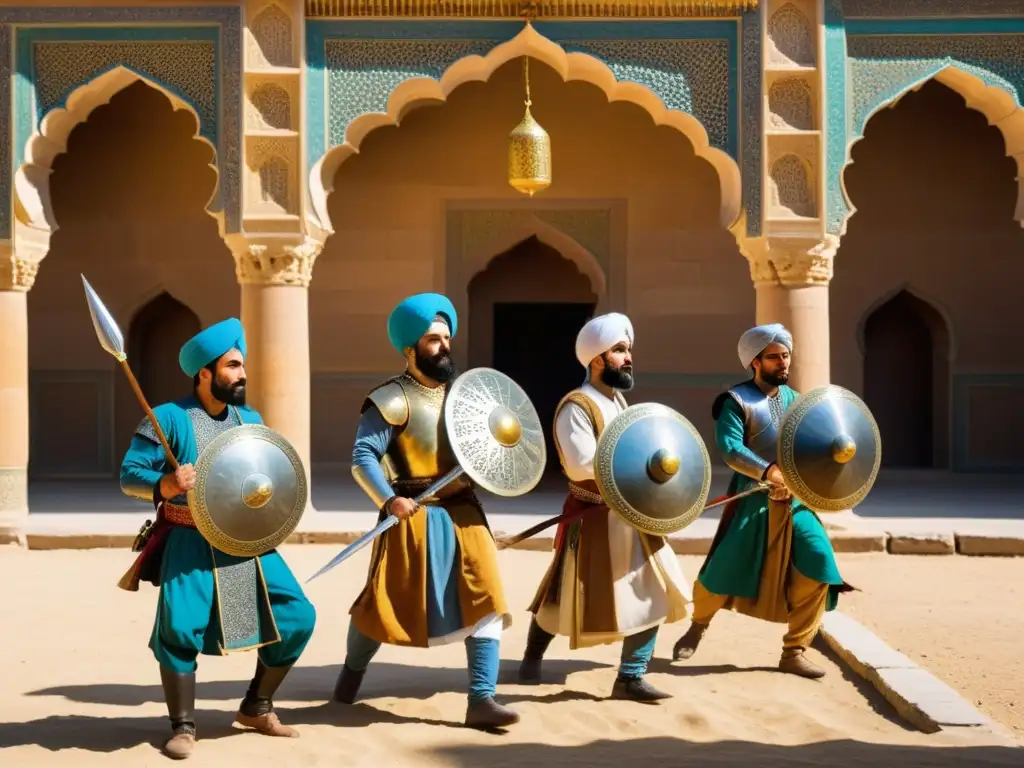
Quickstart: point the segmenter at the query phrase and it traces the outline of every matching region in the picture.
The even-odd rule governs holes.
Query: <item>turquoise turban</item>
[[[457,324],[457,316],[453,305],[447,297],[434,293],[423,293],[408,297],[395,308],[388,319],[388,334],[391,344],[402,355],[406,347],[414,347],[418,341],[427,331],[438,315],[442,316],[448,324],[451,337],[456,336]]]
[[[246,346],[244,329],[241,322],[236,318],[230,318],[207,328],[185,343],[179,354],[179,364],[184,373],[193,378],[203,367],[218,359],[223,355],[233,349],[238,349],[244,358],[246,354]]]

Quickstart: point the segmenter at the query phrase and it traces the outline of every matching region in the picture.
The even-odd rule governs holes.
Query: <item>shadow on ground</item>
[[[655,762],[660,766],[749,766],[759,768],[767,766],[808,767],[839,766],[882,766],[925,768],[953,768],[985,766],[1020,766],[1024,753],[1020,749],[997,747],[944,748],[897,746],[843,740],[795,746],[778,746],[740,741],[697,743],[672,738],[649,738],[621,741],[599,741],[584,745],[566,747],[526,743],[486,746],[454,746],[432,752],[454,766],[478,767],[577,766],[619,768],[640,760]]]
[[[359,693],[361,699],[387,697],[414,699],[427,699],[439,693],[466,693],[468,682],[466,669],[423,667],[372,661]],[[59,696],[77,702],[106,705],[131,706],[165,701],[160,683],[145,685],[112,683],[85,685],[62,685],[30,692],[28,696]],[[339,666],[294,667],[274,700],[320,702],[330,699],[339,670]],[[249,680],[201,682],[201,670],[196,687],[197,700],[218,701],[242,700]],[[583,660],[553,660],[545,661],[544,685],[565,685],[569,675],[604,667],[600,663]],[[514,684],[519,661],[502,660],[499,672],[499,685]],[[504,701],[548,701],[550,697],[506,693],[499,688],[498,696]],[[566,691],[565,695],[578,699],[593,698],[588,694]],[[153,679],[159,680],[158,668],[153,666]]]

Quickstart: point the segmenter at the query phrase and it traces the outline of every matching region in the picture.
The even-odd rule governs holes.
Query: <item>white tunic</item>
[[[612,642],[661,623],[679,621],[687,616],[687,606],[692,600],[691,587],[684,575],[679,559],[668,545],[649,557],[638,532],[609,510],[607,514],[613,587],[618,633],[580,635],[572,645],[576,647]],[[561,409],[555,422],[555,434],[561,449],[563,468],[569,479],[578,482],[594,479],[593,463],[597,447],[594,429],[586,410],[571,401]],[[558,606],[544,605],[538,613],[537,620],[546,631],[573,637],[578,623],[576,600],[561,599]],[[606,425],[622,410],[618,402],[607,397],[588,382],[578,389],[599,407]],[[575,594],[575,553],[567,552],[560,593],[563,597]]]

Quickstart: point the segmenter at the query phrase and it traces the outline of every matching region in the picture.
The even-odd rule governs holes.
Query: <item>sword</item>
[[[339,553],[305,582],[307,584],[335,567],[350,557],[384,532],[400,522],[400,518],[390,515],[370,531],[362,535]],[[462,475],[465,471],[458,465],[412,500],[418,505],[436,493]]]
[[[505,549],[533,536],[554,525],[564,522],[568,522],[587,514],[591,508],[585,508],[569,514],[561,514],[541,522],[514,536],[501,539],[497,541],[499,549]],[[757,492],[768,490],[770,484],[766,482],[759,482],[750,488],[732,496],[723,496],[712,500],[705,505],[704,510],[725,504]]]
[[[164,450],[167,460],[173,470],[177,470],[179,465],[171,449],[164,433],[154,413],[148,403],[127,361],[127,356],[124,350],[124,341],[123,336],[116,322],[84,276],[82,277],[88,306],[95,330],[101,347],[115,358],[124,372],[139,402],[147,415]]]

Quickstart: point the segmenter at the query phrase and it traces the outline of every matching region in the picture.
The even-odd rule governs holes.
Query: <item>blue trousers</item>
[[[623,639],[619,670],[619,677],[623,679],[638,679],[645,674],[654,650],[658,628],[658,625],[628,636]],[[528,631],[525,658],[541,659],[555,636],[542,629],[534,617]]]
[[[471,702],[494,697],[499,669],[499,641],[495,639],[468,637],[465,641],[469,676],[468,697]],[[379,649],[381,644],[363,634],[350,621],[347,640],[347,652],[345,665],[354,672],[362,672],[367,668]]]

